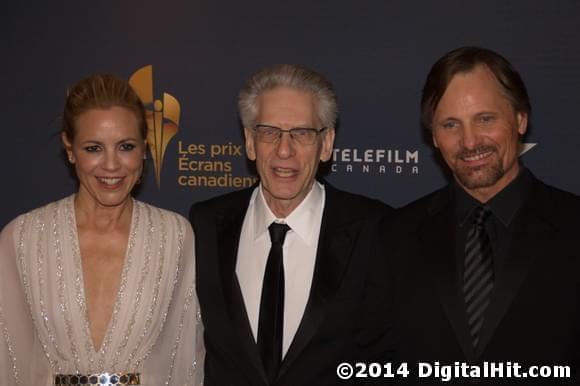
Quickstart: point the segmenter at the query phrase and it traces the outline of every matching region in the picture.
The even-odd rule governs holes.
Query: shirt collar
[[[527,194],[531,189],[532,181],[531,174],[525,167],[521,166],[521,169],[517,177],[485,204],[491,211],[493,215],[499,219],[504,226],[509,226],[519,208],[520,208]],[[466,223],[472,214],[475,208],[483,204],[477,200],[466,192],[457,182],[454,182],[453,192],[455,199],[455,209],[456,219],[461,227]]]
[[[324,206],[325,193],[324,186],[315,180],[310,191],[299,205],[285,218],[277,218],[268,206],[264,197],[261,183],[257,189],[258,191],[255,199],[254,212],[254,240],[267,235],[269,225],[273,222],[286,223],[303,241],[309,245],[318,241],[313,239],[314,232],[315,220],[321,213]]]

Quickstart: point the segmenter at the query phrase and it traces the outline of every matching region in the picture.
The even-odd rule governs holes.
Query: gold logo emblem
[[[179,129],[180,105],[177,99],[168,93],[163,93],[163,100],[154,99],[153,76],[153,65],[148,65],[134,72],[129,79],[129,83],[138,95],[145,106],[148,129],[147,140],[148,145],[153,161],[157,186],[160,190],[161,175],[161,171],[167,145],[176,134]]]

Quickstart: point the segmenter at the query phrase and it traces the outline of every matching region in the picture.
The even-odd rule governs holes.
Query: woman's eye
[[[121,144],[121,146],[120,147],[122,151],[130,151],[134,149],[135,149],[136,146],[134,144],[130,143]]]
[[[96,145],[85,146],[84,150],[88,152],[95,152],[100,151],[100,147],[97,145]]]

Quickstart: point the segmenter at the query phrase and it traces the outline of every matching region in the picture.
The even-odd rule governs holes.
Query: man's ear
[[[438,148],[438,144],[435,136],[432,131],[432,141],[435,148]]]
[[[517,127],[518,132],[520,135],[524,135],[527,131],[528,121],[528,115],[529,114],[521,112],[523,113],[517,113],[516,116],[518,128]]]
[[[320,155],[320,160],[325,162],[331,159],[334,144],[335,136],[335,128],[327,128],[325,132],[321,134],[322,136],[322,147]]]
[[[245,142],[245,147],[247,156],[251,161],[255,161],[256,159],[255,144],[255,138],[253,130],[248,128],[244,128]]]

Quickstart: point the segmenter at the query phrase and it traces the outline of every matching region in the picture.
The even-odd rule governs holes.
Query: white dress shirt
[[[291,228],[286,235],[283,250],[283,260],[285,276],[285,299],[284,303],[283,356],[285,356],[301,321],[309,296],[312,282],[325,197],[324,186],[315,181],[311,190],[301,203],[285,218],[276,218],[268,206],[264,198],[261,185],[254,190],[242,226],[237,259],[236,271],[250,324],[255,340],[257,340],[259,313],[263,278],[271,245],[268,227],[273,222],[285,223]]]

